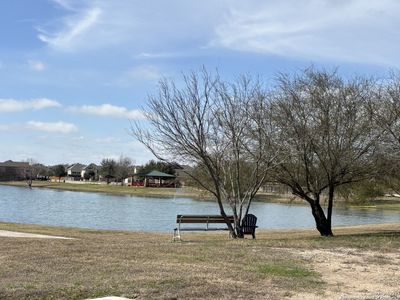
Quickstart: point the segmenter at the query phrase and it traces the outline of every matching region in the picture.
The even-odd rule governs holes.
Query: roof
[[[81,171],[81,170],[87,166],[84,165],[79,163],[75,163],[77,164],[74,164],[68,167],[67,170]]]
[[[162,177],[169,178],[174,178],[177,176],[165,173],[155,170],[154,170],[142,176],[147,177],[155,177],[164,178]]]
[[[92,163],[88,165],[84,167],[83,166],[83,170],[93,169],[97,169],[98,167],[96,164]]]

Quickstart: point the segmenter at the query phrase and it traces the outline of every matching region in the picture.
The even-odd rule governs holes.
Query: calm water
[[[130,196],[118,196],[96,193],[76,192],[34,188],[0,186],[0,221],[35,224],[55,225],[73,227],[101,229],[160,231],[171,231],[175,226],[176,214],[218,214],[218,207],[214,202],[202,201],[178,197],[172,198],[153,198]],[[314,228],[314,222],[308,206],[265,203],[253,203],[251,212],[257,216],[259,228],[274,229],[305,228]],[[334,210],[333,225],[345,225],[379,223],[400,222],[400,214],[394,211],[375,209],[339,208]]]

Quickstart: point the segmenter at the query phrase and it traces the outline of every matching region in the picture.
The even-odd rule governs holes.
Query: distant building
[[[29,169],[30,167],[28,162],[16,162],[9,160],[2,163],[0,163],[0,181],[24,180],[29,177]]]
[[[99,167],[96,164],[92,163],[88,165],[83,167],[81,171],[81,175],[80,175],[82,179],[93,181],[98,179],[98,171]]]
[[[87,166],[79,163],[75,163],[67,167],[67,180],[76,181],[81,180],[82,178],[82,170]]]

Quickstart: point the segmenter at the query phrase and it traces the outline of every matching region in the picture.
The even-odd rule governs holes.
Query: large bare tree
[[[134,136],[151,150],[156,157],[165,161],[176,161],[180,163],[188,163],[196,167],[196,172],[188,174],[198,185],[212,194],[217,201],[221,215],[226,218],[225,203],[229,205],[235,220],[234,226],[227,222],[228,227],[233,237],[243,237],[241,226],[243,217],[249,210],[251,203],[260,187],[265,181],[268,170],[274,165],[276,156],[272,143],[273,128],[270,123],[269,108],[264,91],[257,80],[253,80],[247,76],[242,76],[233,83],[228,83],[204,70],[200,72],[194,72],[183,76],[183,85],[179,88],[175,82],[166,80],[160,82],[158,94],[149,98],[147,111],[148,127],[135,124],[132,129]]]
[[[287,75],[280,75],[278,79],[278,85],[274,95],[273,113],[274,117],[274,123],[279,129],[280,134],[279,141],[281,148],[281,163],[274,174],[275,180],[290,187],[293,194],[308,202],[315,220],[317,229],[323,237],[332,235],[332,214],[336,187],[345,184],[361,180],[369,176],[373,172],[374,156],[380,133],[374,126],[372,116],[369,112],[366,105],[371,96],[373,84],[368,80],[358,78],[350,80],[344,80],[335,72],[320,71],[310,68],[302,73],[291,76]],[[327,208],[325,213],[322,202],[327,199]]]
[[[389,78],[380,81],[380,84],[375,88],[374,97],[371,98],[369,102],[369,108],[376,124],[382,131],[384,135],[380,146],[378,169],[381,171],[380,178],[384,183],[388,187],[395,193],[400,194],[400,177],[398,172],[400,165],[400,73],[391,73]]]

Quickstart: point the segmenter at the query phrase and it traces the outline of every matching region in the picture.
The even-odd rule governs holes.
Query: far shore
[[[92,192],[113,194],[122,195],[131,195],[147,197],[184,197],[204,200],[213,201],[213,197],[209,193],[193,187],[171,188],[145,187],[139,187],[123,185],[109,184],[86,183],[78,182],[59,182],[37,181],[32,181],[32,187],[37,188],[44,188],[65,190],[74,191]],[[267,193],[258,193],[256,201],[284,203],[292,203],[303,204],[303,200],[296,199],[286,196]],[[7,182],[0,182],[0,185],[16,186],[21,187],[28,187],[27,181],[9,181]]]
[[[193,187],[171,188],[141,187],[111,184],[84,183],[80,182],[59,182],[37,181],[32,181],[32,187],[37,188],[44,188],[74,191],[104,193],[119,195],[128,195],[144,197],[158,197],[173,198],[178,197],[198,199],[198,200],[213,201],[213,197],[209,193]],[[347,202],[339,198],[336,199],[336,205],[340,206],[355,207],[370,209],[380,208],[381,209],[400,210],[400,197],[379,197],[381,198],[371,200],[364,202]],[[289,194],[279,194],[259,192],[254,201],[274,203],[292,204],[299,205],[307,205],[306,202]],[[1,185],[24,187],[28,187],[27,181],[9,181],[7,182],[0,182]]]

